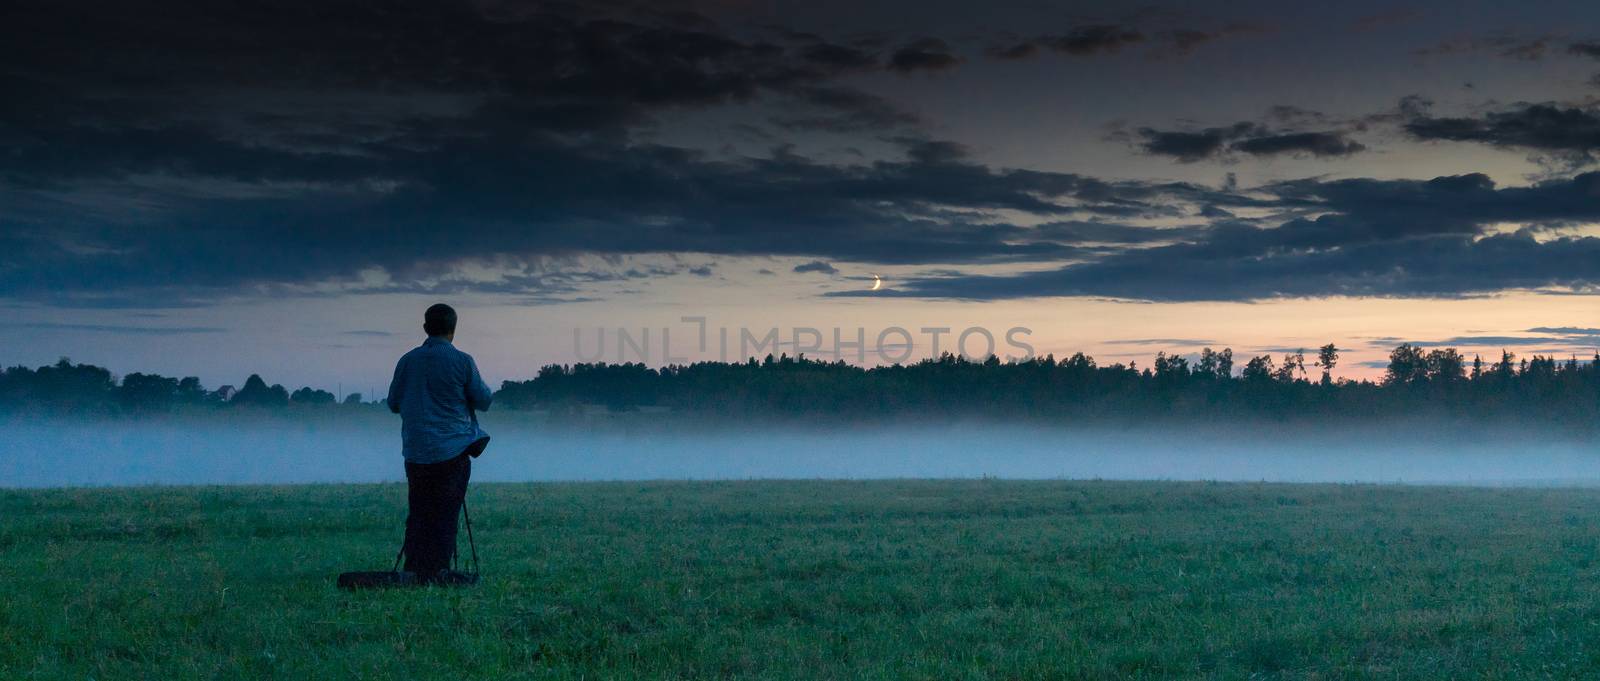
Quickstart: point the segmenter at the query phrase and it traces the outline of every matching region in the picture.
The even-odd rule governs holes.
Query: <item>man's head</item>
[[[457,315],[454,309],[447,304],[433,304],[425,311],[423,328],[429,337],[439,336],[452,341],[457,323]]]

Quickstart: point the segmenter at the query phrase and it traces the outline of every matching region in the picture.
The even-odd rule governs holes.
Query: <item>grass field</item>
[[[481,485],[470,496],[487,578],[478,589],[344,593],[332,586],[340,570],[387,568],[398,538],[405,490],[400,485],[0,491],[0,678],[584,678],[972,679],[1100,678],[1595,678],[1600,669],[1600,490],[1191,483],[972,481],[649,483]]]

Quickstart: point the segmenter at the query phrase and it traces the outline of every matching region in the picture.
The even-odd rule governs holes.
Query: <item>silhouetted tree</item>
[[[33,397],[39,403],[57,408],[76,409],[90,408],[107,403],[115,386],[115,382],[110,372],[104,368],[82,364],[73,364],[68,358],[62,357],[55,365],[42,367],[32,373],[31,380]]]
[[[335,403],[337,399],[335,395],[330,392],[318,389],[314,389],[309,387],[303,387],[293,392],[289,398],[290,401],[298,404],[331,404]]]
[[[119,401],[126,407],[137,410],[167,409],[175,405],[179,400],[179,380],[157,375],[138,373],[131,373],[124,377],[121,384],[116,390]]]
[[[1410,344],[1402,344],[1391,352],[1384,381],[1386,385],[1414,385],[1426,381],[1429,374],[1429,365],[1427,357],[1420,348]]]
[[[1449,349],[1437,349],[1429,352],[1426,357],[1426,362],[1429,379],[1437,382],[1452,383],[1465,379],[1465,360],[1454,348]]]
[[[282,385],[273,385],[269,387],[259,375],[251,373],[244,385],[231,401],[232,404],[276,407],[287,404],[289,395]]]
[[[1338,349],[1330,344],[1320,349],[1316,364],[1324,369],[1322,386],[1315,389],[1305,380],[1303,352],[1286,355],[1280,367],[1269,354],[1248,359],[1238,381],[1232,377],[1233,351],[1204,349],[1196,356],[1159,353],[1148,370],[1134,363],[1101,365],[1084,353],[1007,362],[991,355],[977,362],[951,353],[909,364],[868,368],[786,354],[731,363],[708,362],[652,368],[641,364],[546,365],[529,381],[506,381],[495,396],[498,408],[537,409],[559,414],[658,409],[730,419],[820,417],[829,421],[914,416],[941,419],[988,416],[1086,423],[1110,419],[1133,423],[1159,418],[1270,418],[1278,422],[1300,418],[1318,421],[1451,416],[1471,419],[1596,427],[1600,422],[1600,352],[1591,362],[1537,355],[1523,362],[1504,350],[1499,362],[1487,367],[1478,358],[1469,372],[1461,353],[1447,347],[1425,351],[1408,343],[1393,350],[1382,382],[1330,379]],[[37,369],[14,367],[0,371],[0,408],[57,411],[139,412],[216,401],[194,377],[180,379],[134,372],[119,381],[103,368],[63,361]],[[245,405],[285,405],[291,395],[252,374],[232,402]],[[293,402],[305,409],[334,402],[333,394],[304,387],[293,394]],[[360,405],[362,396],[353,393],[344,402]]]
[[[1248,382],[1271,381],[1276,373],[1273,358],[1269,355],[1254,357],[1247,361],[1242,373],[1242,378]]]
[[[1493,371],[1497,378],[1507,381],[1514,377],[1517,371],[1515,360],[1515,355],[1503,349],[1501,360],[1493,366]]]
[[[1322,372],[1321,385],[1330,385],[1332,382],[1332,372],[1337,365],[1339,358],[1339,350],[1334,343],[1332,343],[1322,346],[1319,350],[1316,366],[1321,367]]]
[[[1275,377],[1278,381],[1286,383],[1295,381],[1297,376],[1301,377],[1305,376],[1305,363],[1303,350],[1292,353],[1286,353],[1283,357],[1283,363],[1277,370]]]
[[[1205,347],[1202,351],[1200,356],[1195,365],[1194,372],[1195,375],[1214,379],[1219,378],[1220,368],[1220,359],[1217,353],[1209,347]]]

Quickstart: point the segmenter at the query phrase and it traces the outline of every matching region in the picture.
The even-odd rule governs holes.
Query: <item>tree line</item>
[[[1059,360],[1050,355],[1017,362],[973,361],[952,353],[906,365],[867,367],[787,355],[729,363],[708,362],[652,368],[641,363],[546,365],[531,380],[505,381],[495,395],[496,409],[538,411],[560,416],[597,412],[663,411],[727,419],[825,417],[829,419],[1008,417],[1066,421],[1262,418],[1287,422],[1451,416],[1592,428],[1600,422],[1600,352],[1592,360],[1517,357],[1506,351],[1496,360],[1468,359],[1454,349],[1427,349],[1407,344],[1393,349],[1381,381],[1334,379],[1341,351],[1330,343],[1308,357],[1304,352],[1248,357],[1240,365],[1231,349],[1205,349],[1193,356],[1158,354],[1148,367],[1135,362],[1103,365],[1081,352]],[[340,401],[327,391],[306,387],[291,392],[254,374],[233,394],[203,388],[198,379],[133,373],[118,379],[105,368],[62,360],[52,366],[0,370],[0,408],[144,412],[190,405],[224,408],[328,407]],[[343,407],[364,404],[360,393],[343,398]]]
[[[653,407],[731,418],[770,416],[866,419],[906,415],[948,419],[969,416],[1140,422],[1169,418],[1198,419],[1261,418],[1284,421],[1317,421],[1445,416],[1546,419],[1588,427],[1600,418],[1600,353],[1586,361],[1539,356],[1523,359],[1504,351],[1498,361],[1466,360],[1456,349],[1426,349],[1407,344],[1394,348],[1381,381],[1335,380],[1341,350],[1331,343],[1312,353],[1252,356],[1238,363],[1231,349],[1205,349],[1193,356],[1158,354],[1151,365],[1103,364],[1080,352],[1059,360],[1050,355],[1017,362],[973,361],[953,353],[911,364],[864,368],[841,362],[782,356],[735,363],[710,362],[653,368],[637,363],[548,365],[529,381],[506,381],[496,396],[497,404],[512,409],[579,410],[600,405],[615,412]]]
[[[304,387],[291,392],[279,384],[268,385],[258,374],[251,374],[240,389],[232,390],[230,386],[213,390],[204,389],[197,377],[178,378],[146,373],[131,373],[119,379],[108,369],[63,358],[56,363],[35,369],[17,366],[0,371],[0,408],[84,412],[128,411],[143,412],[172,409],[182,406],[285,407],[292,405],[330,406],[339,400],[326,390]],[[344,398],[344,405],[363,405],[361,393],[352,393]]]

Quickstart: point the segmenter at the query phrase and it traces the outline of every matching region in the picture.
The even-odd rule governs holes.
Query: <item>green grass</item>
[[[477,485],[470,496],[487,575],[478,589],[345,593],[332,587],[338,571],[386,568],[399,537],[405,491],[400,485],[0,491],[0,678],[583,678],[975,679],[1102,678],[1593,678],[1600,673],[1600,490],[1114,482],[897,481]]]

